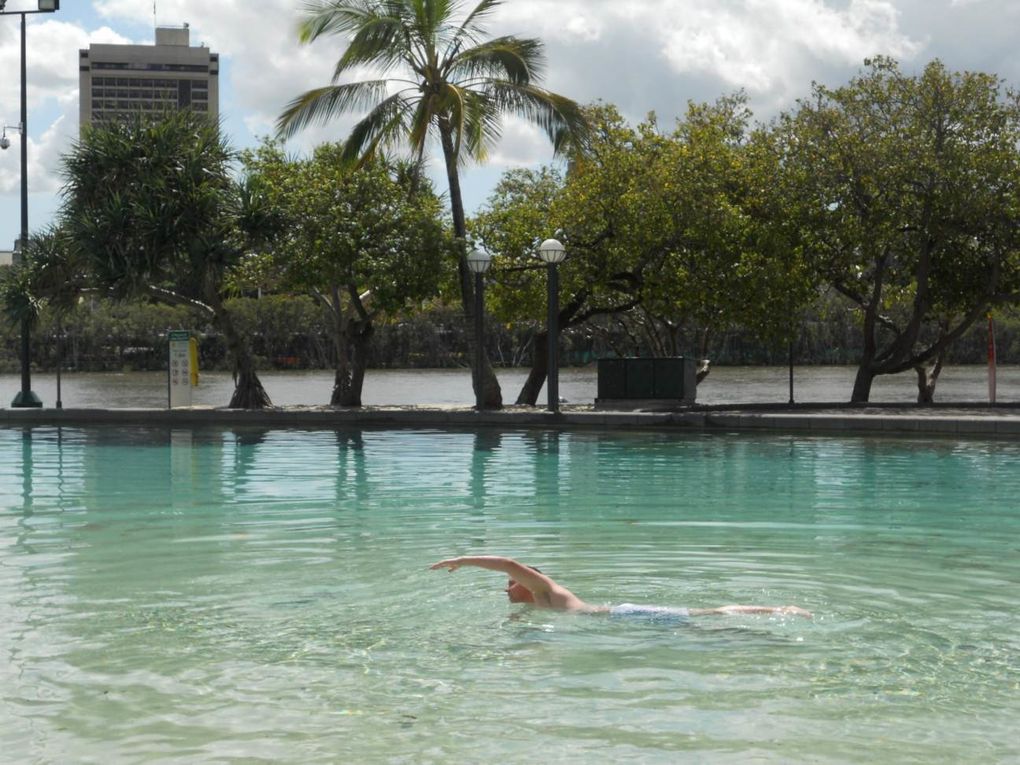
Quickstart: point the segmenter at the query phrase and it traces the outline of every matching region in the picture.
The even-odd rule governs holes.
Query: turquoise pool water
[[[575,432],[306,431],[0,428],[0,760],[7,762],[525,762],[644,763],[847,762],[988,763],[1020,760],[1015,724],[1020,714],[1020,446],[1005,442]],[[507,554],[539,566],[591,602],[702,606],[736,603],[798,604],[816,612],[813,620],[759,616],[698,618],[684,626],[534,611],[505,602],[503,577],[486,571],[429,572],[429,562],[464,553]]]

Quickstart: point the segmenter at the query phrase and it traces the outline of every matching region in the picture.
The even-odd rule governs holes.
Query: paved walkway
[[[690,431],[762,431],[828,434],[839,433],[963,436],[1020,438],[1020,405],[961,404],[926,407],[881,405],[851,406],[842,404],[786,405],[749,404],[729,406],[693,407],[671,411],[617,411],[581,405],[564,405],[560,413],[550,413],[541,408],[509,406],[501,410],[479,412],[467,407],[412,407],[408,406],[347,408],[337,407],[287,407],[262,410],[234,410],[219,408],[157,409],[0,409],[0,425],[81,425],[98,424],[186,426],[213,425],[258,425],[272,427],[470,427],[589,429],[644,429]]]

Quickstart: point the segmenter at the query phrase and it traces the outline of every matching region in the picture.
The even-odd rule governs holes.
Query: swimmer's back
[[[633,618],[657,621],[686,621],[690,615],[688,608],[655,606],[627,603],[622,603],[609,609],[609,616],[623,618]]]

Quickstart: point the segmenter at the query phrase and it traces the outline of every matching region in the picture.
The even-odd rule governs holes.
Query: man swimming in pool
[[[511,603],[528,603],[540,608],[546,608],[583,613],[606,613],[619,615],[666,616],[682,617],[687,616],[752,614],[778,614],[811,617],[811,612],[796,606],[757,606],[731,605],[714,608],[674,608],[638,605],[627,603],[612,607],[590,605],[540,571],[510,558],[495,556],[467,556],[443,560],[431,565],[432,570],[446,569],[451,573],[463,566],[473,566],[506,574],[508,578],[506,592]]]

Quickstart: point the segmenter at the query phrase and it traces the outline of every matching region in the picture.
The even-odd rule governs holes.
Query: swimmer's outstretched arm
[[[536,569],[509,558],[498,556],[465,556],[440,561],[432,565],[431,569],[446,569],[451,572],[462,566],[472,566],[503,573],[530,592],[535,606],[556,609],[593,612],[605,610],[599,607],[590,606],[567,589]],[[506,593],[512,594],[509,588]]]
[[[430,570],[446,569],[452,573],[462,566],[472,566],[503,573],[521,584],[534,593],[547,591],[556,584],[548,577],[533,569],[513,559],[499,556],[464,556],[443,560],[431,565]]]
[[[463,566],[472,566],[503,573],[526,588],[535,596],[537,601],[547,600],[553,592],[562,592],[571,599],[575,597],[549,577],[534,569],[511,558],[499,556],[465,556],[444,560],[433,564],[430,569],[445,569],[452,572]]]

